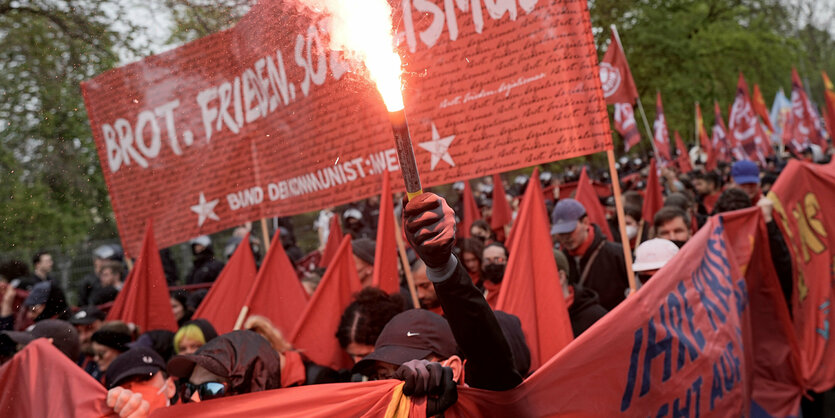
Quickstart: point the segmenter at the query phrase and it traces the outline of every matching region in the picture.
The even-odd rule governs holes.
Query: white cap
[[[208,247],[210,246],[212,242],[210,237],[206,235],[202,235],[197,237],[190,240],[190,244],[194,245],[195,244],[201,245],[204,247]]]
[[[679,250],[678,246],[671,241],[664,239],[652,239],[640,244],[636,250],[636,259],[632,269],[636,272],[640,272],[660,269],[671,259],[676,255]]]
[[[343,217],[344,219],[353,218],[359,220],[363,219],[362,218],[362,213],[357,209],[353,208],[349,208],[343,213]]]

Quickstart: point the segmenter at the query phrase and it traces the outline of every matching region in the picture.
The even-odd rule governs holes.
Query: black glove
[[[451,368],[443,366],[439,363],[425,360],[412,360],[400,366],[396,371],[393,377],[404,381],[403,393],[407,396],[427,396],[427,416],[434,416],[440,414],[454,404],[457,400],[457,384],[453,379],[453,372]]]
[[[423,193],[407,203],[404,209],[404,230],[407,239],[420,258],[429,268],[439,268],[445,266],[449,261],[455,241],[456,224],[453,211],[444,199],[434,193]]]

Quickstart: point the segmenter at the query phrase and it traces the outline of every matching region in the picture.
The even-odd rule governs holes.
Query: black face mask
[[[484,279],[496,284],[500,284],[502,281],[504,275],[506,264],[490,264],[484,266],[482,271]]]
[[[679,249],[683,247],[686,243],[686,241],[675,240],[671,240]]]

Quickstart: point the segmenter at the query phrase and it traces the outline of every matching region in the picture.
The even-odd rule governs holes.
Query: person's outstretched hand
[[[454,213],[445,200],[434,193],[423,193],[407,203],[404,209],[404,230],[407,239],[420,258],[429,268],[439,268],[445,266],[449,261],[455,241],[456,227]]]
[[[118,386],[108,391],[106,401],[107,406],[111,407],[120,417],[139,418],[143,418],[148,416],[150,412],[150,404],[142,398],[142,395]]]
[[[451,368],[443,366],[439,363],[426,360],[412,360],[400,366],[396,371],[393,377],[404,381],[403,393],[407,396],[427,396],[427,416],[434,416],[440,414],[454,404],[457,400],[457,384],[453,379],[454,374]]]

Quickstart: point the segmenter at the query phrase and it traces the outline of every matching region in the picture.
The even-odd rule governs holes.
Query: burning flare
[[[386,0],[298,0],[312,10],[331,16],[327,24],[330,38],[329,49],[343,51],[347,58],[363,61],[370,74],[370,78],[375,82],[389,112],[395,112],[403,109],[401,73],[401,59],[394,49],[393,27],[391,18],[392,9]]]

